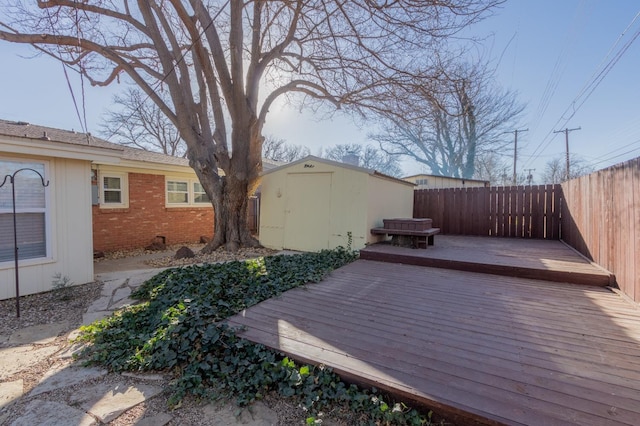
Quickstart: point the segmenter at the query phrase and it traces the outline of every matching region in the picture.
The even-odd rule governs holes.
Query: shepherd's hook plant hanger
[[[47,187],[49,185],[49,181],[45,182],[44,176],[37,171],[31,168],[20,168],[12,174],[5,175],[2,184],[0,184],[0,189],[6,184],[8,180],[12,188],[12,203],[13,225],[14,247],[15,276],[16,300],[16,313],[18,318],[20,317],[19,286],[18,254],[17,231],[16,211],[15,190],[15,178],[17,174],[23,171],[31,171],[35,173],[40,177],[43,187]]]

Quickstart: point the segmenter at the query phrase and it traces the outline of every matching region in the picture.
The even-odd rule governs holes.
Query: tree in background
[[[541,176],[541,180],[543,184],[558,184],[564,182],[566,179],[566,157],[561,156],[552,159],[546,163],[545,168]],[[593,166],[589,165],[586,161],[575,155],[570,156],[569,173],[570,180],[578,177],[592,173],[594,170]]]
[[[400,177],[402,174],[398,158],[390,155],[370,145],[365,146],[358,144],[338,144],[334,146],[324,149],[321,155],[325,158],[340,162],[351,163],[361,167],[378,171],[389,176]]]
[[[476,161],[475,173],[473,177],[475,179],[489,181],[491,186],[508,186],[512,184],[512,174],[510,165],[506,163],[503,157],[499,154],[490,150],[489,152],[479,155]]]
[[[147,96],[138,89],[129,88],[124,95],[114,95],[113,103],[120,109],[110,111],[104,116],[102,124],[101,135],[110,140],[114,138],[116,143],[149,151],[159,152],[168,155],[182,157],[186,157],[186,146],[182,140],[176,127],[157,105],[149,101]]]
[[[375,2],[368,0],[332,1],[279,1],[151,0],[134,2],[53,0],[27,2],[5,1],[0,8],[0,40],[29,44],[75,68],[94,85],[108,85],[124,76],[135,83],[174,124],[187,147],[187,156],[215,210],[215,237],[202,251],[209,252],[223,245],[230,250],[258,244],[249,231],[247,220],[248,197],[259,184],[264,125],[271,105],[281,97],[313,107],[327,103],[348,112],[382,111],[396,99],[404,98],[437,77],[433,58],[459,55],[459,43],[447,45],[446,40],[483,17],[502,0],[444,0]],[[167,100],[158,93],[162,88],[170,94]]]
[[[263,142],[262,149],[262,154],[264,158],[280,162],[292,162],[307,156],[310,154],[309,148],[301,145],[295,145],[287,144],[284,139],[278,139],[272,136],[266,136]]]
[[[490,152],[506,148],[511,142],[506,132],[514,127],[525,107],[517,101],[515,93],[498,87],[494,84],[492,74],[484,64],[474,67],[463,65],[445,65],[440,77],[421,89],[413,96],[403,99],[406,104],[396,107],[403,112],[400,116],[383,112],[377,115],[383,119],[379,132],[369,135],[390,155],[408,157],[429,167],[434,175],[464,178],[472,178],[476,173],[478,158]]]

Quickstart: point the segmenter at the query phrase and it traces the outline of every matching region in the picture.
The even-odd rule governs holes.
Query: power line
[[[620,41],[626,34],[628,30],[632,27],[640,16],[640,12],[638,12],[613,44],[593,73],[587,80],[581,89],[556,122],[553,127],[561,127],[566,125],[588,99],[621,58],[640,35],[640,28],[635,32],[627,43],[619,49],[617,53],[603,66],[602,65],[611,55]],[[554,138],[547,140],[552,134],[556,133],[552,129],[543,139],[533,152],[532,158],[527,164],[536,159],[549,145]],[[560,124],[564,119],[564,124]]]

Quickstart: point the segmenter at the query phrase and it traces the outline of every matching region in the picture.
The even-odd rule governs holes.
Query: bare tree
[[[474,179],[489,181],[491,186],[506,186],[511,185],[511,181],[512,177],[510,165],[505,162],[503,158],[498,153],[490,151],[478,156],[476,162]]]
[[[34,4],[15,1],[11,6],[3,6],[1,40],[30,44],[76,68],[95,85],[108,85],[126,74],[175,125],[188,148],[187,156],[215,209],[215,236],[203,251],[207,252],[224,244],[229,250],[258,244],[249,231],[246,220],[248,197],[258,185],[261,168],[262,132],[269,110],[275,100],[283,96],[315,107],[326,102],[348,111],[380,110],[390,100],[433,78],[433,57],[445,55],[447,38],[484,17],[500,0],[406,0],[375,2],[369,0],[297,1],[188,0],[104,1],[42,0]],[[168,101],[157,94],[164,87],[170,95]]]
[[[399,177],[403,174],[400,167],[398,158],[387,154],[370,145],[365,146],[358,144],[338,144],[324,150],[322,157],[336,161],[350,163],[362,167],[375,170],[390,176]]]
[[[262,148],[262,154],[264,158],[281,162],[291,162],[302,158],[310,154],[309,148],[301,145],[295,145],[287,144],[284,139],[278,139],[271,136],[264,137]]]
[[[541,181],[545,184],[556,184],[564,182],[566,179],[566,161],[565,157],[557,157],[550,160],[546,163],[545,168],[541,176]],[[570,159],[570,180],[593,172],[594,168],[584,160],[576,155],[572,155]]]
[[[114,138],[116,142],[126,146],[130,146],[150,151],[160,152],[167,155],[186,157],[186,146],[182,140],[177,129],[167,116],[138,89],[128,89],[124,95],[118,95],[114,96],[113,102],[121,108],[109,111],[103,119],[101,135],[110,140]]]
[[[514,92],[500,89],[492,82],[492,75],[483,64],[474,67],[446,65],[450,70],[444,69],[440,78],[431,82],[430,86],[420,90],[413,96],[405,98],[406,102],[397,108],[403,112],[390,114],[385,112],[379,115],[383,120],[380,132],[370,135],[388,154],[408,157],[428,166],[434,174],[462,178],[472,178],[476,171],[478,157],[490,151],[504,148],[510,142],[504,132],[513,127],[525,107],[518,103]]]

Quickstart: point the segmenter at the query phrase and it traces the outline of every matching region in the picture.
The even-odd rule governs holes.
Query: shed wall
[[[351,236],[353,249],[358,249],[378,239],[369,233],[371,224],[386,217],[412,217],[413,188],[409,185],[373,176],[361,170],[317,161],[309,160],[274,171],[263,176],[262,183],[262,197],[260,223],[260,242],[268,248],[313,251],[340,246],[346,247]],[[306,190],[291,182],[299,182],[302,174],[310,176],[316,175],[318,179],[309,178]],[[315,185],[327,185],[326,174],[331,175],[329,196],[324,195],[326,189],[314,188]],[[300,220],[298,213],[303,211],[308,216],[305,229],[299,226]],[[325,227],[325,218],[328,218],[328,232],[323,236],[319,236],[319,230]]]

